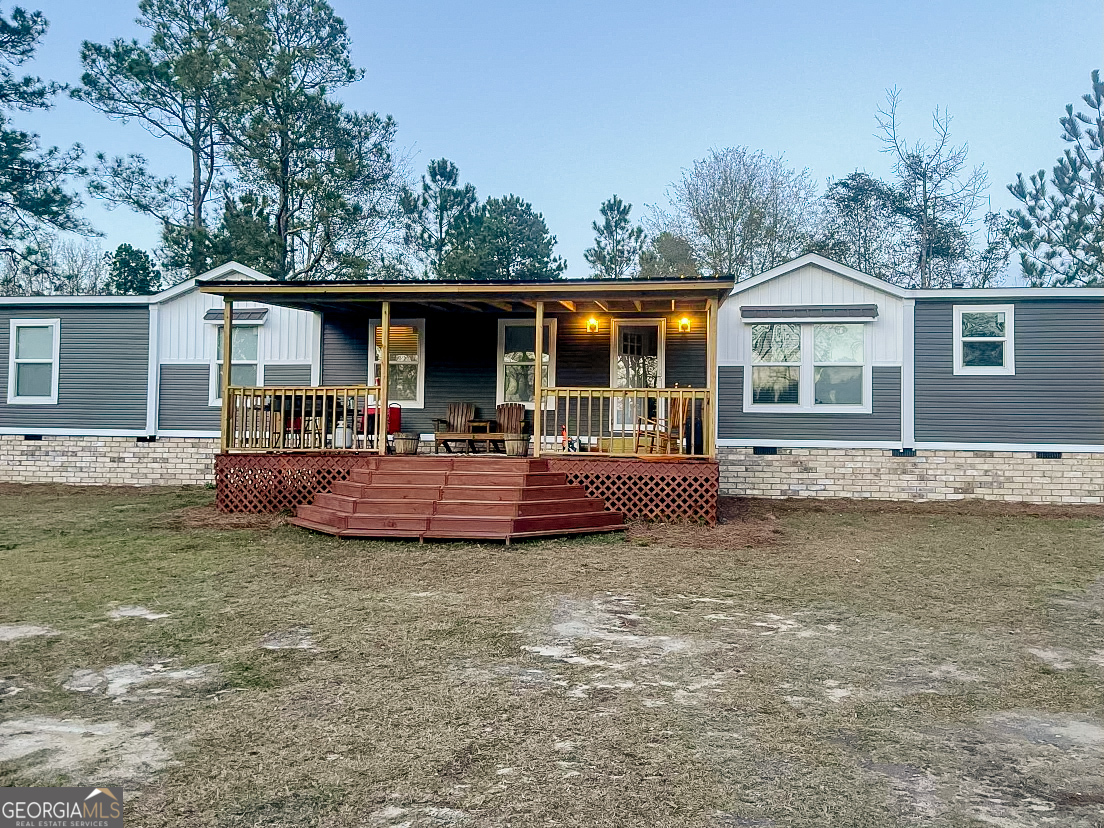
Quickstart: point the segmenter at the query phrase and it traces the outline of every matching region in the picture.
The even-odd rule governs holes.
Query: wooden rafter
[[[638,312],[643,312],[643,303],[639,300],[632,300],[635,307]]]
[[[559,300],[559,304],[560,304],[570,312],[576,312],[576,304],[574,301],[566,300]]]

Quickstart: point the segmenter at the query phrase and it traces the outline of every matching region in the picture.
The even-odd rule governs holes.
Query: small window
[[[954,373],[958,375],[1010,375],[1015,373],[1014,358],[1014,305],[968,305],[954,306],[953,312],[954,328]]]
[[[259,358],[259,327],[255,325],[233,325],[231,333],[231,348],[230,385],[234,387],[257,387],[260,381]],[[223,349],[223,325],[214,326],[216,338],[215,361],[213,366],[210,399],[212,405],[221,405],[222,373],[224,360]]]
[[[499,321],[499,338],[497,376],[497,403],[521,402],[528,407],[534,407],[536,351],[535,321],[503,319]],[[555,364],[556,320],[551,319],[544,322],[542,349],[542,388],[552,387],[555,382]],[[643,351],[643,341],[639,345]]]
[[[10,333],[7,404],[45,405],[58,403],[60,336],[60,319],[28,319],[24,320],[10,320]]]
[[[424,319],[408,320],[391,320],[389,337],[388,403],[397,403],[405,407],[418,408],[423,407],[424,389]],[[380,360],[382,355],[383,331],[381,323],[377,320],[370,325],[373,344],[370,372],[370,382],[374,384],[380,375]]]
[[[801,352],[801,327],[795,324],[752,325],[752,345],[753,357],[752,378],[752,403],[758,405],[796,405],[800,404]]]

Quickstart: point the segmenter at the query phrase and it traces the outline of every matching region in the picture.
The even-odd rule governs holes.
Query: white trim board
[[[159,429],[154,436],[169,438],[221,438],[221,432],[217,431],[200,431]]]
[[[842,449],[857,448],[892,449],[900,449],[904,446],[898,441],[859,441],[768,439],[727,438],[715,440],[718,447],[746,447],[751,448],[760,447],[797,448],[838,448]]]
[[[1010,443],[941,442],[916,442],[910,447],[920,450],[947,450],[980,451],[1089,453],[1104,453],[1104,445],[1066,444]]]
[[[0,434],[8,435],[58,436],[131,437],[144,437],[149,436],[145,430],[121,429],[96,429],[48,427],[44,428],[30,427],[1,427]]]
[[[974,443],[940,442],[916,442],[906,446],[902,442],[881,441],[793,440],[728,438],[716,440],[717,447],[750,447],[862,449],[860,448],[893,449],[911,448],[917,451],[982,451],[1021,452],[1104,453],[1104,445],[1062,444]]]

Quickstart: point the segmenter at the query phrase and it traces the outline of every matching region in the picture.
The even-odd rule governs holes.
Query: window
[[[261,379],[258,356],[259,350],[259,325],[233,325],[231,333],[231,348],[230,385],[236,387],[257,387]],[[212,385],[210,391],[210,405],[221,405],[222,375],[224,358],[223,351],[223,325],[218,325],[213,327],[216,335],[215,360],[212,369]]]
[[[1000,305],[971,305],[953,306],[954,339],[954,375],[1015,375],[1014,346],[1014,304]]]
[[[799,405],[800,396],[801,326],[793,324],[752,325],[752,340],[753,362],[751,381],[753,404]]]
[[[423,408],[424,380],[424,319],[408,320],[391,320],[389,342],[388,402],[412,408]],[[380,321],[374,321],[370,327],[373,344],[370,372],[370,383],[376,383],[380,374],[380,361],[382,354],[382,338],[383,330]]]
[[[750,345],[751,361],[745,381],[745,408],[784,412],[819,411],[827,413],[866,413],[870,411],[871,378],[867,357],[867,325],[862,323],[776,323],[750,325]]]
[[[535,365],[535,321],[503,319],[499,321],[497,380],[497,403],[520,402],[529,407],[534,407]],[[555,381],[555,365],[556,319],[544,321],[542,352],[542,387],[551,387]]]
[[[58,387],[60,336],[60,319],[12,319],[10,325],[7,403],[12,404],[28,404],[33,405],[58,404]]]

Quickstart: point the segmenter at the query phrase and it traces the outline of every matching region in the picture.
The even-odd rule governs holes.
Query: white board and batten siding
[[[808,264],[791,272],[742,291],[731,297],[720,307],[718,327],[718,363],[722,366],[744,366],[750,364],[750,337],[739,310],[744,306],[776,306],[874,304],[878,306],[878,315],[871,325],[872,365],[900,366],[903,361],[903,337],[906,300],[884,291],[837,274],[813,264]]]

